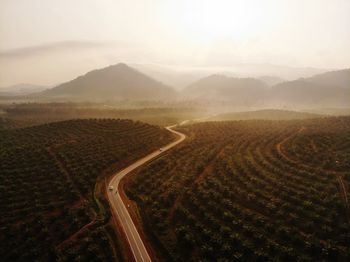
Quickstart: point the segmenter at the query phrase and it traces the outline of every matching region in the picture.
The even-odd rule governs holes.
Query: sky
[[[338,69],[350,67],[350,0],[344,0],[73,0],[0,0],[0,87],[20,83],[29,83],[45,85],[54,85],[71,79],[90,70],[121,62],[132,63],[147,63],[163,65],[213,67],[228,67],[243,64],[261,64]]]

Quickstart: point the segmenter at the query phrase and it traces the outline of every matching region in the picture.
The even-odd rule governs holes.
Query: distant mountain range
[[[267,110],[262,110],[242,112],[222,113],[208,119],[210,121],[220,121],[243,120],[255,120],[259,119],[266,120],[283,120],[302,119],[306,119],[324,117],[324,116],[317,114],[310,113],[304,112],[300,112],[284,110],[266,109]]]
[[[19,85],[5,89],[0,89],[0,95],[8,95],[5,91],[11,90],[13,95],[17,89],[19,96],[34,92],[29,98],[43,100],[88,101],[101,101],[165,101],[184,100],[205,103],[209,101],[213,104],[220,101],[235,106],[245,106],[261,108],[288,108],[300,106],[307,107],[350,107],[350,69],[346,69],[319,74],[306,78],[302,78],[292,81],[286,81],[280,78],[272,76],[265,76],[258,78],[241,78],[216,74],[205,77],[193,82],[182,90],[178,91],[125,64],[121,63],[89,72],[75,79],[38,93],[47,87],[34,86],[30,87]],[[20,93],[24,88],[26,93]]]
[[[273,86],[269,91],[269,98],[274,104],[293,105],[301,105],[306,106],[311,105],[315,106],[316,105],[330,106],[334,105],[345,106],[350,106],[350,88],[346,88],[338,87],[334,85],[328,85],[318,84],[308,80],[309,79],[303,79],[299,80],[286,82]]]
[[[234,103],[240,103],[242,102],[247,103],[256,102],[259,96],[264,96],[265,92],[267,91],[268,87],[263,81],[257,79],[251,78],[239,78],[229,77],[222,75],[214,75],[201,79],[190,85],[182,92],[184,98],[188,99],[207,100],[230,101]]]
[[[10,86],[4,87],[0,87],[0,95],[12,96],[25,95],[33,93],[40,92],[44,90],[50,88],[47,86],[43,86],[30,84],[20,83],[22,84],[18,84]]]
[[[303,78],[292,81],[287,81],[268,87],[266,83],[258,79],[229,77],[217,75],[213,75],[199,80],[185,88],[182,93],[184,97],[199,100],[208,100],[231,101],[237,105],[242,106],[246,105],[255,106],[275,107],[292,106],[345,106],[349,107],[350,103],[350,68],[344,70],[336,71],[319,74],[309,78]]]
[[[350,69],[343,69],[345,70],[334,71],[316,75],[309,78],[302,78],[294,81],[284,82],[272,87],[270,91],[270,98],[276,103],[281,103],[297,105],[308,105],[341,106],[350,107]]]
[[[321,85],[329,86],[333,87],[346,88],[350,89],[350,69],[342,69],[344,70],[332,71],[321,74],[318,74],[313,76],[309,78],[305,78],[304,80],[310,82]]]
[[[281,81],[288,81],[297,79],[303,77],[308,77],[325,72],[328,70],[315,68],[293,67],[279,65],[263,64],[254,64],[244,63],[232,64],[225,66],[180,66],[173,66],[157,64],[143,64],[133,63],[131,66],[152,77],[161,81],[166,84],[174,87],[175,89],[180,90],[194,82],[209,75],[218,74],[225,75],[229,77],[251,77],[260,79],[269,85],[279,84]]]
[[[100,101],[111,100],[148,100],[171,99],[176,98],[176,92],[171,87],[167,86],[128,66],[125,64],[121,63],[119,64],[110,66],[102,69],[91,71],[86,74],[68,82],[62,84],[51,89],[44,91],[41,95],[48,98],[58,98],[70,100]]]

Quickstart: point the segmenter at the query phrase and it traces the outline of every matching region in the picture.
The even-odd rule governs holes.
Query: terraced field
[[[245,121],[200,123],[178,128],[188,135],[188,140],[168,154],[149,164],[138,172],[127,184],[130,197],[138,203],[145,227],[145,231],[162,258],[167,261],[314,261],[350,261],[349,196],[350,172],[350,117],[307,120],[287,121]]]
[[[118,252],[111,243],[112,235],[106,232],[110,215],[109,209],[105,207],[98,187],[104,188],[104,177],[152,151],[169,142],[173,139],[172,135],[164,129],[139,122],[135,122],[128,120],[72,120],[25,128],[0,131],[0,261],[115,261],[118,257]],[[101,182],[96,184],[97,179]]]

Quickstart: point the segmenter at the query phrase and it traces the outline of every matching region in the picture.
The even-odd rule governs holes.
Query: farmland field
[[[96,103],[29,103],[7,104],[5,105],[0,103],[0,130],[6,128],[30,126],[53,122],[70,120],[71,119],[111,118],[130,119],[136,121],[140,121],[153,125],[166,126],[178,123],[187,119],[193,119],[201,117],[205,113],[205,109],[199,109],[188,107],[190,105],[178,105],[168,106],[164,105],[160,107],[154,104],[149,104],[141,105],[130,108],[111,106]]]
[[[4,130],[0,131],[0,261],[113,261],[117,259],[115,248],[111,243],[111,237],[107,232],[108,223],[110,215],[109,211],[96,191],[98,178],[104,186],[103,178],[174,139],[172,135],[163,128],[129,120],[91,120],[74,120],[59,122],[24,128]]]
[[[277,121],[266,121],[262,120],[201,123],[178,127],[178,130],[187,134],[188,138],[182,145],[141,169],[129,179],[127,186],[129,196],[137,202],[148,238],[164,260],[187,261],[286,261],[349,261],[350,257],[349,197],[350,173],[350,117],[335,117],[305,120]]]

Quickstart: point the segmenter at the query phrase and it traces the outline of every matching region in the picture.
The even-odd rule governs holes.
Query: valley
[[[349,261],[349,232],[350,135],[348,69],[329,72],[306,78],[289,81],[274,77],[235,77],[216,74],[199,79],[181,90],[166,85],[123,63],[91,71],[63,84],[30,94],[0,95],[0,250],[3,261]]]
[[[0,0],[0,262],[350,262],[350,0],[345,0],[151,0],[30,0]]]

